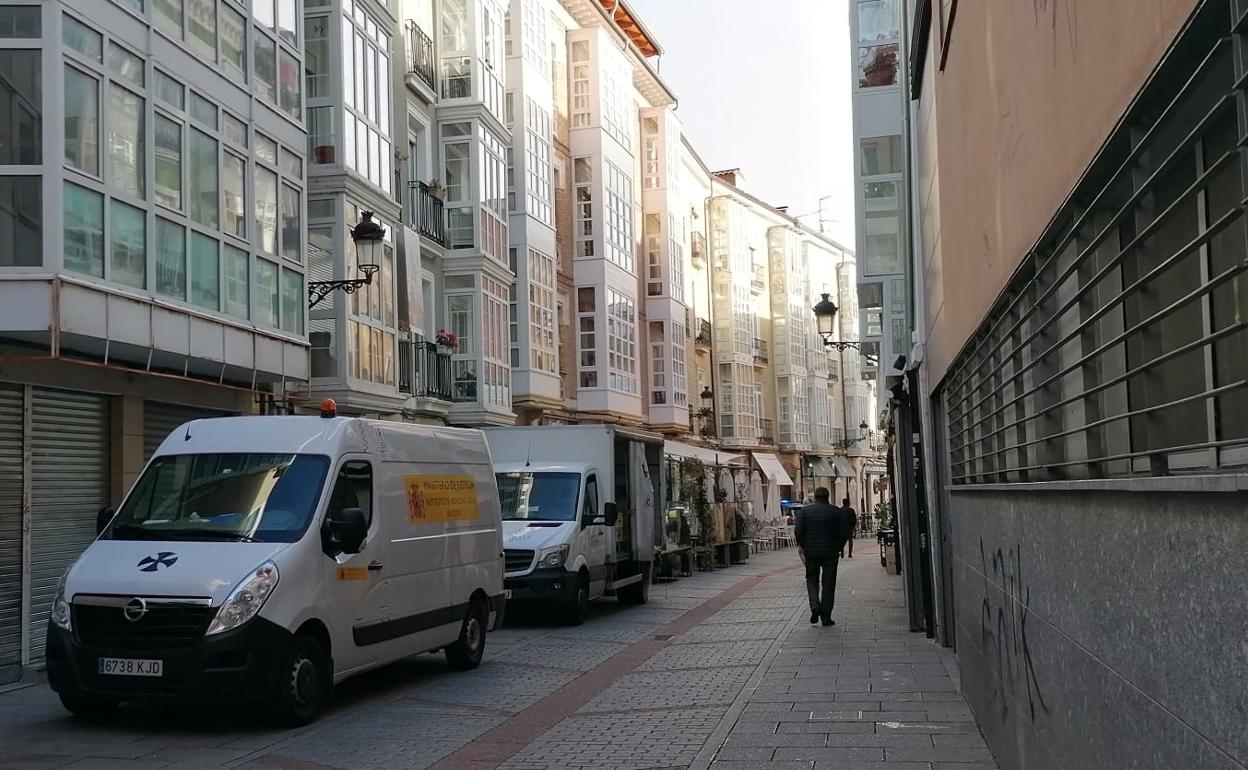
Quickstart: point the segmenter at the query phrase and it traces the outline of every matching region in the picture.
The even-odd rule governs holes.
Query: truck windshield
[[[497,473],[497,477],[503,520],[516,520],[572,521],[576,520],[576,506],[580,483],[580,473]]]
[[[223,453],[160,456],[148,467],[107,530],[102,535],[102,539],[129,540],[152,539],[293,542],[302,536],[313,516],[328,466],[328,458],[308,455]]]

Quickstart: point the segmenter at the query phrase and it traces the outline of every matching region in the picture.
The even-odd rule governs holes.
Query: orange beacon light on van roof
[[[320,412],[322,418],[333,418],[337,416],[336,409],[336,402],[330,398],[326,398],[321,403]]]

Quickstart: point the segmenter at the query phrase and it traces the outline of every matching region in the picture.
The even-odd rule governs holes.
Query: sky
[[[825,232],[846,246],[854,248],[851,81],[847,0],[626,0],[664,50],[655,66],[679,99],[677,113],[694,148],[712,170],[740,168],[744,178],[743,188],[773,205],[784,206],[812,227],[818,226],[821,197]]]

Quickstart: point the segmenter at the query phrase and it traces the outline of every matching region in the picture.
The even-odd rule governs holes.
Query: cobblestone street
[[[338,690],[335,707],[319,722],[303,730],[281,731],[265,726],[247,708],[225,711],[124,709],[108,721],[90,724],[70,719],[46,686],[29,687],[0,695],[0,750],[5,766],[27,768],[166,768],[219,767],[363,770],[367,768],[599,768],[691,768],[721,770],[752,768],[878,768],[882,770],[982,769],[995,767],[967,707],[956,692],[937,647],[906,629],[900,579],[884,574],[869,542],[862,542],[857,559],[842,561],[835,628],[808,627],[800,565],[793,550],[757,555],[748,564],[653,586],[649,605],[629,608],[608,600],[597,603],[583,627],[566,628],[515,615],[507,628],[489,637],[487,659],[478,670],[463,675],[447,671],[441,656],[425,656],[349,682]]]

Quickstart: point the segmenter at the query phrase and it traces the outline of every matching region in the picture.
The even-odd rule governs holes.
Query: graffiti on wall
[[[999,680],[994,684],[993,699],[1000,706],[1002,719],[1009,717],[1010,705],[1020,687],[1025,689],[1030,719],[1035,720],[1038,711],[1047,715],[1050,711],[1034,667],[1031,644],[1028,634],[1028,623],[1031,592],[1024,575],[1021,548],[1018,544],[1004,551],[999,547],[989,554],[982,537],[979,542],[984,591],[980,615],[980,642],[985,654],[996,658]],[[999,585],[999,590],[993,587],[992,583]]]

